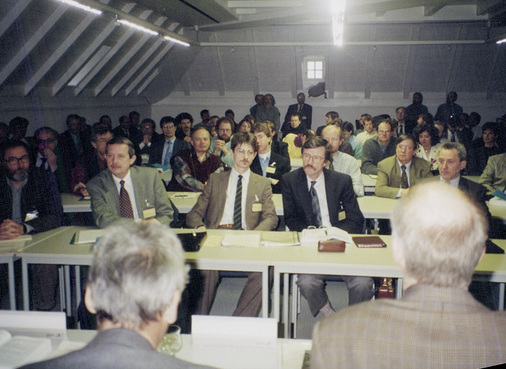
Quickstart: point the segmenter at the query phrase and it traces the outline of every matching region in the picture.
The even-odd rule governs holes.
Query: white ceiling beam
[[[67,70],[58,80],[52,88],[53,96],[55,96],[76,73],[86,62],[95,52],[102,44],[105,39],[116,29],[116,21],[112,19],[107,26],[93,41],[74,62]],[[125,5],[122,9],[123,12],[130,12],[134,8],[135,4],[129,4]]]
[[[408,48],[404,66],[403,89],[403,99],[409,99],[410,92],[412,81],[416,73],[415,68],[416,62],[415,57],[417,49],[415,46],[410,45]],[[413,40],[418,39],[420,31],[420,26],[416,26],[410,29],[410,38]]]
[[[159,73],[159,69],[157,68],[148,76],[144,82],[139,88],[137,91],[137,95],[139,95],[146,89],[156,76],[158,76]]]
[[[217,61],[219,74],[220,75],[216,76],[218,81],[217,86],[218,84],[217,89],[220,96],[224,96],[225,95],[224,76],[225,73],[221,55],[219,50],[220,49],[217,48],[213,49],[214,53],[215,53],[215,57]],[[216,33],[213,33],[212,38],[213,36],[216,41]]]
[[[35,31],[31,38],[25,43],[23,44],[21,48],[13,58],[4,66],[0,72],[0,86],[9,76],[29,54],[37,45],[40,41],[50,30],[63,15],[68,8],[68,5],[59,5],[56,9],[46,20],[39,29]]]
[[[444,2],[439,4],[430,6],[425,6],[424,9],[424,16],[432,16],[435,14],[445,6]]]
[[[414,40],[396,41],[366,41],[344,42],[342,46],[393,46],[416,45],[436,45],[459,44],[481,44],[485,43],[485,40],[476,39],[474,40],[426,40],[418,41]],[[332,41],[318,41],[312,42],[308,41],[300,42],[273,42],[240,41],[236,42],[201,42],[201,47],[270,47],[293,46],[320,46],[325,47],[334,45]]]
[[[96,95],[97,97],[110,82],[114,78],[148,41],[152,36],[147,34],[143,34],[142,36],[129,50],[115,65],[109,72],[97,85],[94,90],[95,97]],[[159,17],[155,23],[158,27],[165,21],[166,17]],[[141,16],[147,19],[153,12],[151,10],[143,12]]]
[[[118,83],[112,88],[111,95],[115,96],[120,90],[133,76],[142,66],[154,53],[160,46],[164,44],[163,40],[157,39],[153,45],[149,49],[137,62],[127,73],[125,73]],[[178,23],[172,23],[168,28],[172,33],[177,27]]]
[[[299,7],[303,5],[303,1],[293,0],[271,0],[263,1],[259,0],[257,1],[228,1],[227,6],[232,9],[233,8],[270,8],[277,7],[275,8],[292,7]]]
[[[43,77],[56,63],[61,57],[72,45],[77,39],[96,18],[95,14],[88,14],[78,25],[71,33],[53,53],[52,55],[48,57],[44,63],[30,79],[24,86],[24,94],[27,95],[36,85]]]
[[[0,38],[5,32],[14,22],[21,14],[24,10],[33,0],[17,0],[15,5],[14,5],[0,22]]]
[[[76,96],[82,92],[83,90],[102,69],[118,52],[127,41],[135,34],[136,30],[131,27],[121,25],[119,28],[126,29],[125,33],[119,39],[112,48],[104,57],[75,89],[75,94]],[[143,12],[139,18],[145,21],[151,13],[151,11],[147,12]]]

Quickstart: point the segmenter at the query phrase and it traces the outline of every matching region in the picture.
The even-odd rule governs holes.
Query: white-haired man
[[[384,299],[365,303],[345,309],[319,322],[313,333],[312,368],[342,367],[347,368],[419,368],[423,367],[454,368],[475,368],[495,365],[506,362],[506,313],[489,310],[474,299],[467,289],[476,266],[485,252],[485,243],[487,236],[487,220],[481,209],[461,191],[445,183],[432,182],[415,186],[397,203],[392,215],[392,249],[395,260],[400,266],[404,277],[404,297],[399,300]]]
[[[98,335],[84,348],[61,357],[28,366],[28,368],[158,368],[201,368],[200,366],[179,360],[172,356],[159,353],[156,350],[168,328],[176,320],[178,304],[188,279],[183,250],[177,237],[164,225],[152,223],[131,223],[112,225],[100,240],[95,249],[85,296],[85,302],[88,309],[97,315],[99,326]]]

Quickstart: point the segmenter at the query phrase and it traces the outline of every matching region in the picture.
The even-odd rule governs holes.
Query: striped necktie
[[[233,229],[242,229],[242,175],[239,175],[238,177],[236,193],[234,205],[234,222]]]
[[[128,218],[132,219],[134,218],[132,205],[127,191],[124,186],[125,182],[126,181],[122,180],[120,182],[121,187],[120,188],[120,216],[124,218]]]
[[[311,181],[310,195],[311,199],[312,210],[313,212],[315,223],[314,221],[314,226],[318,227],[322,226],[322,221],[320,207],[318,198],[316,190],[314,187],[316,183],[316,181]]]

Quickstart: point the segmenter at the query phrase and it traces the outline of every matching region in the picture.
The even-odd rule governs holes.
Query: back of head
[[[440,287],[467,288],[475,268],[484,250],[488,227],[487,220],[482,210],[468,196],[458,189],[441,182],[431,182],[414,186],[407,196],[403,196],[394,209],[392,216],[392,230],[394,253],[397,257],[401,255],[405,262],[404,272],[421,284],[426,284]]]
[[[89,285],[94,306],[99,320],[105,318],[129,328],[136,328],[149,321],[153,321],[166,310],[177,290],[183,292],[188,277],[183,250],[179,240],[168,228],[160,224],[146,223],[122,223],[110,226],[95,247],[93,260],[89,273]]]

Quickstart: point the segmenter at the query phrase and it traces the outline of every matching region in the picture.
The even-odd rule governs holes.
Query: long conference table
[[[272,315],[279,321],[283,318],[286,338],[288,330],[289,275],[298,274],[320,274],[402,278],[401,270],[395,263],[389,246],[391,241],[390,236],[381,236],[388,246],[380,249],[359,249],[354,244],[348,245],[344,253],[319,253],[315,247],[301,246],[265,246],[261,244],[257,247],[220,247],[221,240],[225,235],[238,233],[259,234],[262,241],[292,242],[299,238],[296,232],[269,232],[218,230],[207,230],[207,237],[199,252],[185,252],[187,262],[197,269],[261,272],[263,277],[262,304],[262,317],[268,317],[268,290],[269,268],[272,267],[274,272],[273,303]],[[22,259],[22,268],[24,309],[29,310],[28,264],[53,264],[66,266],[91,265],[94,242],[82,244],[73,244],[76,233],[91,228],[71,226],[56,229],[39,235],[15,255]],[[475,279],[500,283],[500,308],[504,309],[504,283],[506,283],[506,254],[486,254],[476,268]],[[283,298],[283,316],[280,311],[281,292],[281,280],[284,276]],[[494,240],[501,248],[506,249],[506,240]],[[187,229],[174,229],[175,232],[193,232]],[[78,276],[76,276],[76,290],[80,289]],[[70,282],[66,281],[65,288],[70,289]],[[76,293],[77,304],[81,294]],[[72,305],[67,297],[68,307]]]

